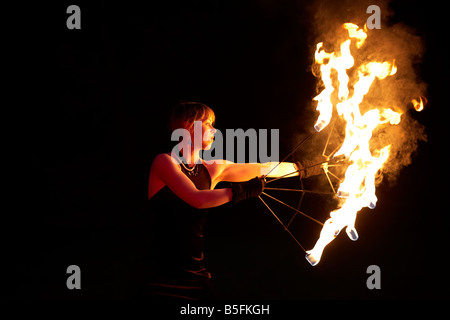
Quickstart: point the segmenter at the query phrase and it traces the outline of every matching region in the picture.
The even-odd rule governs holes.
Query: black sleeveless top
[[[149,242],[143,260],[145,264],[146,284],[153,294],[163,291],[164,295],[168,295],[166,291],[169,287],[170,295],[181,296],[189,296],[192,292],[197,293],[199,288],[205,288],[205,281],[209,281],[211,275],[206,270],[203,251],[203,231],[206,220],[208,209],[198,209],[191,206],[178,197],[168,186],[164,186],[149,201],[148,211],[149,217]],[[209,190],[211,186],[211,178],[204,164],[197,164],[195,170],[196,174],[192,175],[181,165],[181,170],[195,185],[200,190]]]

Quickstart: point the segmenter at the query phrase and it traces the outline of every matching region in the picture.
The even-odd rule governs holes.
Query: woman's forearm
[[[265,163],[261,164],[261,175],[265,175],[269,174],[268,177],[272,177],[274,178],[282,176],[287,177],[297,176],[298,174],[298,169],[295,163],[287,162],[280,162],[282,163],[274,162],[267,162],[269,163]]]
[[[204,190],[199,190],[195,198],[195,199],[191,205],[195,207],[200,209],[216,207],[224,204],[232,200],[232,192],[231,188],[222,188],[224,189]]]

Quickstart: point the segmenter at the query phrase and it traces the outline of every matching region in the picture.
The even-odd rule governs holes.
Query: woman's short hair
[[[200,121],[211,118],[214,124],[215,119],[215,115],[213,110],[205,104],[198,102],[188,102],[182,101],[177,104],[173,109],[170,119],[170,130],[173,131],[179,128],[184,128],[188,130],[191,130],[194,124],[194,121]]]

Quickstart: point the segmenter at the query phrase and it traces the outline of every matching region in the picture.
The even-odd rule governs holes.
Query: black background
[[[34,18],[25,28],[25,38],[15,39],[26,48],[21,52],[20,97],[32,101],[18,108],[27,143],[20,147],[25,154],[20,165],[19,201],[12,213],[14,226],[9,242],[13,284],[10,295],[17,298],[66,299],[129,298],[133,295],[132,272],[145,228],[140,222],[146,208],[147,178],[152,159],[158,153],[166,151],[170,135],[166,125],[170,108],[178,99],[201,101],[211,106],[216,113],[216,127],[223,131],[228,128],[280,128],[280,158],[290,152],[299,134],[311,131],[316,115],[305,111],[315,93],[316,80],[310,72],[315,43],[311,39],[310,8],[296,1],[214,1],[198,0],[137,3],[77,2],[81,9],[81,30],[67,30],[66,25],[68,2],[21,9]],[[413,27],[425,42],[426,50],[419,74],[428,85],[428,104],[425,111],[411,115],[425,126],[429,141],[420,143],[412,164],[402,170],[396,184],[385,182],[377,189],[378,204],[375,210],[362,210],[355,224],[361,238],[353,243],[344,233],[326,248],[321,262],[314,268],[309,265],[300,249],[257,198],[235,206],[226,205],[212,210],[206,231],[206,256],[219,299],[264,299],[373,299],[448,298],[447,247],[446,144],[445,76],[442,65],[446,65],[442,38],[444,17],[439,17],[439,8],[430,2],[393,1],[391,23],[402,22]],[[301,217],[297,217],[291,229],[304,247],[312,249],[321,227]],[[66,268],[73,263],[81,268],[81,290],[68,290]],[[381,269],[381,290],[369,290],[366,286],[368,265],[378,265]],[[311,196],[304,202],[312,216],[324,221],[328,213],[314,206],[324,202],[324,198]],[[290,212],[271,202],[271,207],[285,219],[289,219]],[[298,196],[279,195],[295,206]],[[290,186],[293,182],[286,180],[279,186]]]

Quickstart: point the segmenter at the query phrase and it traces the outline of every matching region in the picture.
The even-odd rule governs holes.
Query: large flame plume
[[[355,227],[355,222],[358,212],[365,207],[374,209],[378,200],[376,194],[376,183],[377,177],[389,159],[395,139],[372,139],[375,132],[391,126],[398,126],[402,120],[405,108],[399,106],[397,100],[382,99],[383,103],[379,105],[379,99],[364,103],[365,98],[370,94],[374,84],[396,76],[397,70],[395,58],[388,60],[371,59],[366,57],[360,61],[354,61],[362,56],[351,54],[363,49],[368,38],[368,31],[365,26],[361,28],[354,23],[346,23],[342,26],[347,35],[340,44],[338,50],[327,52],[324,43],[320,42],[316,45],[315,58],[316,65],[320,67],[320,77],[323,90],[312,100],[317,101],[317,109],[319,116],[314,127],[317,131],[321,131],[331,123],[333,117],[338,117],[340,121],[344,123],[345,136],[340,148],[330,156],[334,159],[346,159],[347,167],[345,171],[345,177],[340,183],[337,193],[341,203],[340,207],[330,213],[330,218],[325,222],[315,246],[307,252],[306,259],[314,266],[320,261],[324,248],[345,228],[347,234],[351,240],[358,240],[358,234]],[[417,97],[409,101],[415,110],[419,111],[423,109],[425,98]],[[375,94],[380,93],[379,89]]]

